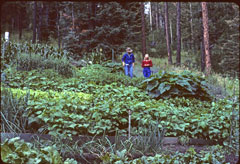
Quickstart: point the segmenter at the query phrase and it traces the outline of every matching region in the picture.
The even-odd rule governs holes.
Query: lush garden
[[[66,154],[77,154],[86,163],[94,163],[83,156],[87,153],[96,155],[95,163],[219,163],[224,163],[228,154],[236,156],[239,151],[239,79],[231,79],[231,83],[223,83],[218,94],[224,93],[222,90],[228,91],[221,98],[217,97],[214,85],[211,84],[210,78],[194,71],[169,71],[162,70],[147,79],[140,77],[128,78],[124,74],[120,63],[103,62],[97,61],[80,68],[71,64],[67,52],[62,52],[54,48],[40,45],[8,43],[4,42],[5,46],[4,53],[1,57],[1,133],[24,133],[47,134],[55,138],[50,141],[36,140],[31,143],[25,142],[19,138],[10,139],[1,143],[1,158],[6,163],[79,163],[78,159],[73,156],[68,158]],[[220,145],[208,146],[205,150],[198,151],[191,147],[185,152],[175,152],[164,148],[162,141],[164,137],[178,137],[180,145],[189,146],[189,138],[215,140]],[[129,135],[129,111],[131,111],[131,138],[112,143],[108,140],[107,136],[112,136],[116,138]],[[73,138],[81,135],[92,136],[92,139],[86,142],[81,141],[73,142]],[[69,141],[63,144],[62,139],[69,139]],[[217,80],[213,83],[221,85]],[[138,157],[133,155],[141,153]]]

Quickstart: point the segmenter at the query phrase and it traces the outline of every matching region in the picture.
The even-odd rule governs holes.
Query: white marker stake
[[[130,133],[131,125],[131,110],[129,110],[129,127],[128,131],[129,131],[128,139],[130,140],[130,135],[131,137]]]
[[[9,41],[9,32],[5,32],[5,40],[8,41]]]

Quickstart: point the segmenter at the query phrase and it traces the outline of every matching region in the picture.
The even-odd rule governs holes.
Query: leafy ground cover
[[[18,137],[10,139],[4,141],[1,145],[1,157],[3,162],[12,163],[41,163],[64,164],[89,163],[100,163],[104,164],[117,163],[139,164],[154,163],[208,163],[233,163],[236,159],[232,160],[228,159],[230,154],[226,153],[226,149],[222,146],[219,145],[203,147],[194,146],[190,146],[179,149],[176,149],[177,145],[173,147],[165,146],[161,152],[157,153],[139,154],[133,153],[136,146],[132,144],[130,140],[118,145],[119,147],[118,149],[110,143],[111,147],[110,148],[106,147],[102,140],[97,142],[93,141],[86,143],[80,147],[76,146],[76,143],[71,149],[67,150],[65,146],[64,150],[55,144],[51,145],[46,144],[46,140],[42,145],[39,141],[36,145],[36,143],[29,143],[25,142]],[[81,157],[81,162],[72,158],[66,158],[66,154],[71,152],[71,150],[73,154],[78,154],[77,158]],[[87,150],[91,152],[93,158],[89,159],[86,159],[86,152],[84,156],[83,150]]]
[[[19,73],[19,76],[16,71],[15,76],[7,76],[9,80],[9,86],[23,89],[11,89],[12,92],[24,96],[27,92],[27,87],[36,89],[29,91],[30,95],[27,110],[27,114],[29,118],[29,124],[34,123],[35,131],[41,132],[43,129],[43,125],[47,123],[48,127],[47,131],[53,133],[63,133],[67,135],[85,134],[100,135],[104,133],[112,136],[117,130],[122,132],[122,134],[126,134],[128,125],[128,110],[132,110],[132,120],[133,134],[141,133],[141,129],[138,129],[139,124],[148,125],[152,124],[154,125],[158,124],[158,127],[166,129],[166,136],[173,136],[186,135],[190,137],[213,139],[225,139],[229,137],[231,129],[238,128],[230,118],[236,117],[238,103],[228,100],[223,100],[216,102],[201,101],[196,99],[182,98],[175,98],[164,100],[158,100],[151,99],[145,91],[133,86],[127,87],[116,82],[111,84],[99,85],[91,81],[83,83],[79,80],[75,78],[62,78],[55,74],[39,73],[35,71]],[[84,99],[80,97],[82,91],[83,92],[90,94],[92,98]],[[90,66],[88,71],[93,70]],[[24,81],[21,77],[28,79]],[[99,65],[97,68],[101,68]],[[232,110],[234,107],[235,111]]]
[[[56,146],[49,146],[38,149],[35,147],[30,143],[25,142],[18,137],[7,140],[3,143],[1,145],[1,158],[3,162],[11,164],[33,163],[37,164],[41,163],[50,164],[78,164],[76,163],[78,162],[73,159],[66,159],[64,162],[63,160],[59,153],[56,149]]]
[[[184,136],[187,138],[195,138],[212,139],[222,141],[225,147],[228,147],[235,152],[239,150],[239,145],[238,141],[239,135],[238,131],[239,127],[238,122],[239,102],[234,99],[229,99],[213,100],[211,94],[209,94],[207,85],[203,78],[190,72],[160,72],[145,80],[142,78],[135,78],[131,79],[125,76],[120,72],[121,68],[120,64],[104,63],[101,65],[97,64],[89,65],[78,70],[74,68],[72,77],[63,76],[53,69],[36,69],[29,71],[19,71],[15,68],[11,66],[4,70],[5,78],[2,82],[1,87],[1,117],[6,118],[1,126],[1,131],[10,132],[27,132],[51,134],[56,137],[65,137],[70,138],[76,135],[122,135],[126,136],[128,132],[128,120],[129,110],[132,110],[131,121],[131,135],[143,135],[149,132],[154,136],[154,129],[158,129],[166,136]],[[172,156],[166,155],[155,155],[155,157],[143,157],[130,162],[147,162],[151,163],[155,160],[169,162],[173,159],[178,159],[183,162],[187,160],[191,161],[189,155],[194,161],[206,162],[211,160],[222,161],[219,157],[220,154],[214,156],[209,153],[197,154],[192,151],[193,155],[176,154]],[[107,153],[112,148],[109,144],[105,152],[98,156],[106,163],[117,162],[124,163],[127,151],[123,148],[111,153]],[[149,151],[146,145],[144,150],[142,146],[139,151],[143,151]],[[149,143],[139,141],[137,145]],[[154,92],[158,92],[158,96],[150,97],[156,93]],[[13,111],[10,116],[8,111]],[[22,119],[19,115],[20,111],[22,115]],[[15,158],[20,158],[16,154]],[[14,126],[18,124],[22,126]],[[197,99],[199,93],[199,99]]]

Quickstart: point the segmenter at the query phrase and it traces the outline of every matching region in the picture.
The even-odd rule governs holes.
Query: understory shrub
[[[143,79],[141,78],[134,78],[132,79],[128,77],[123,74],[121,69],[119,66],[119,64],[105,64],[105,66],[104,66],[97,64],[93,64],[95,65],[90,65],[86,67],[84,67],[79,71],[77,73],[76,78],[80,79],[85,82],[89,83],[93,83],[99,85],[110,84],[114,82],[115,82],[119,85],[124,84],[122,85],[130,86],[128,85],[135,86]]]
[[[23,53],[28,54],[39,54],[40,56],[47,57],[52,56],[56,58],[67,57],[69,57],[73,55],[69,52],[65,50],[62,50],[56,47],[51,46],[47,44],[41,44],[37,43],[33,44],[30,42],[16,43],[18,42],[11,41],[5,42],[7,41],[3,38],[1,38],[1,42],[3,46],[1,46],[1,59],[7,61],[7,63],[8,63],[16,59],[18,55],[19,54]]]
[[[110,69],[111,71],[111,73],[124,73],[124,69],[121,63],[116,63],[109,61],[102,63],[101,65]]]
[[[60,74],[64,76],[69,77],[73,76],[73,67],[67,59],[66,57],[58,58],[57,58],[50,56],[48,58],[41,56],[38,54],[20,54],[17,61],[17,69],[19,70],[26,71],[30,71],[36,69],[53,69],[57,71]]]
[[[181,97],[194,98],[202,100],[206,100],[208,101],[212,100],[212,97],[209,92],[207,84],[203,77],[200,76],[192,73],[188,71],[184,71],[180,73],[171,72],[159,71],[159,73],[153,75],[149,78],[143,81],[139,84],[139,88],[146,89],[148,92],[149,96],[155,99],[167,99],[171,97]]]

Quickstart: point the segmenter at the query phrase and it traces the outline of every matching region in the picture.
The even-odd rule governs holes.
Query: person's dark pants
[[[145,78],[146,78],[150,77],[151,73],[150,67],[144,67],[143,70],[143,74]]]

